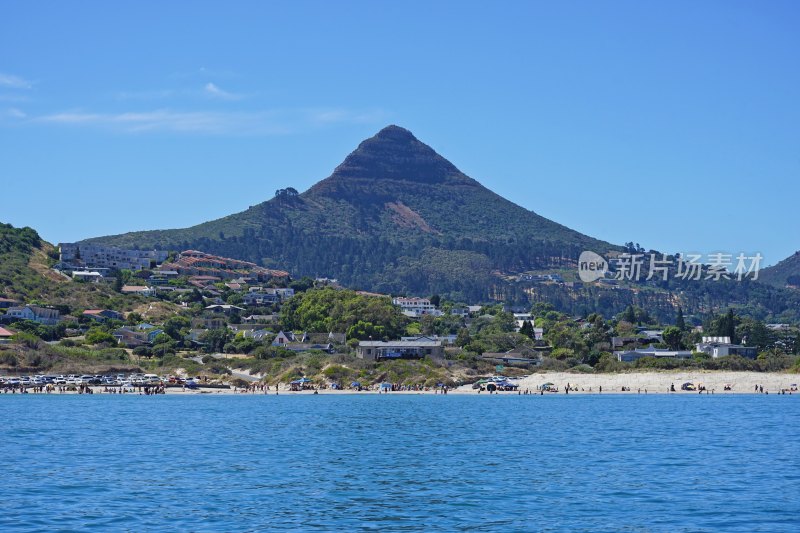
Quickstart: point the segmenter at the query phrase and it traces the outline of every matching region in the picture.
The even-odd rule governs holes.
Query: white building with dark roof
[[[357,350],[357,357],[364,359],[372,359],[377,361],[387,359],[421,359],[425,357],[443,357],[444,351],[442,341],[427,340],[406,340],[384,341],[360,341]]]
[[[10,307],[6,312],[6,317],[15,318],[22,320],[30,320],[45,325],[55,325],[59,323],[60,319],[60,312],[55,309],[29,305],[19,307]]]

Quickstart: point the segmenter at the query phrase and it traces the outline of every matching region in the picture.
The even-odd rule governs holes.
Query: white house
[[[384,359],[420,359],[426,356],[443,357],[443,346],[440,341],[424,340],[397,340],[388,342],[380,341],[360,341],[357,350],[357,357],[364,359],[372,359],[378,361]]]
[[[620,362],[633,362],[644,357],[665,358],[679,358],[684,359],[692,357],[692,352],[687,350],[672,350],[649,347],[634,350],[620,351],[615,351],[614,354]]]
[[[732,344],[730,337],[726,336],[722,337],[712,337],[704,336],[701,343],[696,344],[696,351],[705,353],[713,358],[717,358],[732,355],[739,355],[746,358],[755,359],[757,355],[757,348],[753,347],[748,347],[741,345]]]
[[[72,272],[73,279],[92,282],[98,282],[102,280],[104,276],[100,272],[96,271],[76,271],[78,270]]]
[[[136,286],[126,285],[122,287],[121,292],[124,294],[135,294],[148,297],[152,297],[156,295],[157,289],[153,287],[143,286]]]
[[[396,297],[392,299],[392,303],[400,307],[402,311],[406,316],[415,317],[426,315],[441,316],[443,313],[432,304],[429,299],[413,297],[409,298],[405,297]]]
[[[60,313],[57,309],[46,308],[35,306],[27,305],[20,307],[11,307],[6,312],[6,316],[19,319],[34,321],[44,325],[56,325],[60,320]]]

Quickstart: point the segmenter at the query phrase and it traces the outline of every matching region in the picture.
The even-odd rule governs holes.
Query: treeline
[[[427,294],[438,293],[459,301],[487,301],[499,279],[492,272],[571,266],[580,251],[578,247],[547,241],[527,241],[496,243],[466,239],[444,239],[435,235],[423,234],[403,241],[371,236],[333,236],[310,233],[288,224],[279,227],[245,228],[242,235],[226,235],[224,239],[200,238],[171,243],[170,247],[178,249],[197,249],[224,256],[232,257],[290,271],[294,276],[321,276],[335,278],[346,286],[378,292],[398,294]],[[518,290],[510,299],[525,301],[525,295]]]
[[[0,254],[4,254],[13,252],[17,252],[25,254],[29,253],[32,249],[41,246],[42,240],[36,231],[28,227],[20,228],[16,228],[10,224],[0,223]]]

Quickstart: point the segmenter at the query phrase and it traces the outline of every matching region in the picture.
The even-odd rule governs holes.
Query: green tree
[[[380,340],[384,338],[385,334],[385,328],[382,326],[377,326],[370,322],[360,320],[347,330],[347,338],[353,338],[361,340],[373,339],[374,340]]]
[[[314,287],[314,280],[307,276],[305,276],[297,280],[292,281],[289,285],[290,288],[294,289],[296,293],[304,292]]]
[[[682,307],[679,307],[677,313],[676,324],[675,324],[677,328],[681,331],[685,331],[686,329],[686,325],[683,312]]]
[[[180,315],[176,315],[169,318],[164,322],[163,327],[164,333],[176,341],[183,341],[190,327],[191,323],[188,318]]]
[[[459,330],[456,339],[455,344],[458,346],[463,347],[467,345],[471,342],[470,334],[468,329],[464,327]]]
[[[402,315],[400,309],[392,304],[390,298],[360,295],[351,290],[338,290],[328,287],[320,289],[312,289],[296,295],[281,307],[281,322],[284,329],[314,332],[345,332],[360,320],[372,323],[375,327],[382,326],[385,337],[396,338],[404,332],[408,319]]]
[[[682,348],[681,344],[682,342],[682,331],[676,326],[667,326],[663,331],[662,337],[665,343],[673,350],[678,350]]]
[[[773,332],[769,330],[762,321],[748,317],[742,317],[736,328],[736,337],[748,346],[752,346],[764,350],[772,346],[776,340]]]
[[[213,329],[201,334],[200,341],[204,343],[204,348],[206,352],[219,352],[223,351],[225,345],[230,339],[231,335],[229,330],[225,329]]]
[[[632,324],[636,324],[636,315],[635,311],[633,307],[629,305],[626,309],[621,319]]]
[[[86,342],[90,344],[101,344],[116,345],[117,341],[111,334],[104,330],[99,328],[92,328],[86,333],[85,338]]]
[[[529,320],[525,320],[521,328],[520,329],[519,333],[524,335],[531,339],[535,339],[535,332],[533,326]]]
[[[725,336],[730,337],[731,342],[737,342],[736,327],[741,319],[734,314],[732,309],[729,309],[724,315],[712,316],[707,320],[703,330],[707,331],[709,336]]]

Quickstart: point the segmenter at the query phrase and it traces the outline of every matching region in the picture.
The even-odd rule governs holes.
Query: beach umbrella
[[[355,381],[350,384],[351,387],[359,387],[361,386],[360,382]]]
[[[298,383],[304,384],[302,383],[307,383],[312,381],[311,379],[304,377],[298,380],[297,379]]]

